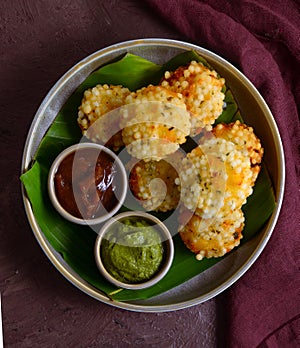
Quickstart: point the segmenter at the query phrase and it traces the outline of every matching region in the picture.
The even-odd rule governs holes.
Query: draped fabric
[[[221,307],[219,313],[223,313],[219,325],[222,329],[219,333],[220,346],[241,347],[294,347],[300,339],[300,280],[299,276],[300,236],[299,142],[300,70],[300,2],[289,0],[245,0],[237,1],[215,0],[202,1],[192,0],[147,0],[149,7],[171,26],[185,36],[186,40],[213,51],[228,60],[243,72],[257,88],[268,104],[275,118],[283,142],[286,164],[286,180],[285,195],[279,219],[271,238],[263,252],[251,269],[233,286],[218,298],[217,303]]]

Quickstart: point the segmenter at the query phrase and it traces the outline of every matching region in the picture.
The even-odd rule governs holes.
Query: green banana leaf
[[[194,51],[189,51],[175,57],[164,65],[160,66],[132,54],[127,54],[100,68],[91,74],[70,97],[57,116],[44,137],[36,153],[33,165],[20,177],[24,186],[36,219],[45,236],[55,250],[60,253],[69,266],[85,280],[114,300],[121,301],[144,299],[160,294],[192,278],[220,261],[222,258],[197,261],[194,254],[185,247],[178,235],[174,237],[175,249],[175,256],[171,269],[164,279],[150,288],[142,290],[120,290],[105,280],[98,271],[93,254],[94,245],[97,235],[91,228],[74,224],[62,218],[53,207],[49,199],[47,189],[47,176],[52,162],[55,158],[64,148],[80,141],[82,136],[77,123],[77,111],[81,101],[84,90],[100,83],[120,84],[132,90],[151,84],[157,84],[166,70],[172,70],[193,60],[207,64],[203,58],[198,56]],[[252,194],[243,208],[246,220],[242,243],[246,242],[260,231],[272,213],[275,203],[272,185],[266,168],[263,166]],[[226,107],[216,123],[223,122],[228,123],[241,117],[237,106],[230,90],[226,88],[225,97]],[[186,146],[195,147],[193,141],[189,139]],[[163,219],[168,215],[160,213],[154,214]],[[261,212],[258,216],[257,211]]]

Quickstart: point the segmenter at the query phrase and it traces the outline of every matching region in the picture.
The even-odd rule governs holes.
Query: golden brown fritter
[[[182,169],[180,173],[181,194],[181,198],[184,205],[200,217],[206,219],[213,217],[217,217],[221,208],[224,207],[230,212],[235,209],[239,208],[245,203],[246,199],[252,192],[252,175],[250,162],[249,158],[244,156],[240,151],[238,151],[233,143],[225,140],[212,137],[199,145],[198,147],[192,150],[182,162]]]
[[[225,83],[224,78],[219,78],[215,70],[211,70],[202,64],[195,61],[192,61],[188,66],[180,67],[173,72],[167,71],[161,83],[162,86],[182,95],[187,106],[187,110],[191,112],[191,135],[197,135],[204,127],[207,131],[212,129],[212,125],[222,112],[225,95],[222,91]]]
[[[179,233],[187,248],[196,253],[199,260],[205,257],[218,257],[233,249],[240,241],[244,224],[244,218],[241,208],[246,202],[247,197],[252,194],[254,184],[260,169],[263,151],[259,140],[253,132],[253,129],[237,121],[228,125],[222,124],[216,126],[211,134],[202,138],[198,147],[191,151],[183,161],[182,171],[180,176],[182,201],[184,206],[181,208]],[[195,181],[195,172],[197,177]]]
[[[213,133],[216,137],[225,139],[235,144],[237,149],[241,152],[246,156],[250,158],[252,174],[252,184],[253,186],[258,175],[260,171],[260,166],[262,159],[264,150],[261,145],[260,139],[254,134],[253,128],[245,124],[243,124],[239,121],[228,124],[219,124],[213,129]]]
[[[175,209],[179,203],[180,195],[179,189],[177,185],[175,185],[175,180],[178,176],[177,170],[178,164],[174,162],[178,160],[182,157],[178,154],[178,156],[174,157],[168,161],[164,160],[156,161],[150,161],[146,162],[142,160],[136,163],[130,172],[129,181],[129,185],[132,192],[146,210],[151,210],[164,212]]]
[[[117,150],[124,145],[120,129],[120,117],[118,113],[118,108],[124,105],[126,97],[131,93],[127,88],[121,86],[107,85],[108,84],[98,85],[85,91],[78,113],[78,123],[84,135],[92,141],[101,143],[116,150]]]
[[[235,209],[232,213],[224,215],[222,218],[214,219],[203,219],[194,213],[186,224],[184,214],[191,214],[185,210],[182,210],[179,219],[180,222],[184,220],[183,225],[180,225],[179,230],[180,237],[189,249],[196,254],[197,261],[204,258],[219,257],[224,255],[235,247],[239,245],[242,237],[242,232],[244,225],[244,217],[241,209]]]
[[[159,160],[172,153],[178,149],[180,144],[184,143],[190,132],[190,115],[186,110],[186,106],[181,95],[175,93],[160,86],[155,86],[149,85],[129,95],[126,99],[127,107],[121,109],[122,119],[121,123],[122,129],[122,137],[128,151],[133,157],[147,161],[154,160]]]

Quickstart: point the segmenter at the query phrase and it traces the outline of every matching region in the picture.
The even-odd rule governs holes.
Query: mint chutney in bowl
[[[95,257],[98,268],[102,275],[110,282],[119,287],[133,290],[144,289],[149,287],[160,281],[167,273],[172,263],[174,254],[174,249],[172,237],[166,226],[160,220],[153,216],[143,212],[136,211],[121,213],[114,217],[104,224],[99,233],[95,245]]]

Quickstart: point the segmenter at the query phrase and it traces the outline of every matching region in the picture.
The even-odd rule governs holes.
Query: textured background
[[[1,189],[0,196],[2,214],[0,252],[0,288],[2,299],[5,347],[112,347],[153,346],[176,347],[214,347],[216,340],[216,325],[215,302],[211,301],[193,308],[170,313],[154,314],[135,313],[117,309],[96,301],[78,290],[62,277],[45,256],[36,241],[27,221],[21,199],[20,184],[19,180],[22,151],[29,127],[40,103],[49,90],[62,74],[84,57],[108,45],[130,39],[145,37],[164,37],[178,39],[186,39],[175,31],[156,18],[147,7],[140,5],[138,1],[75,1],[1,0],[0,5],[0,34],[1,38],[0,61],[0,82],[1,86],[0,103],[1,117],[6,122],[1,122]]]
[[[0,242],[0,289],[2,298],[5,347],[213,347],[226,345],[239,348],[296,347],[300,345],[300,329],[299,230],[300,215],[299,186],[300,167],[299,144],[300,127],[298,118],[300,101],[299,69],[300,59],[300,5],[298,0],[143,0],[85,0],[0,0],[0,66],[1,158],[0,200],[1,204]],[[49,262],[36,241],[27,221],[21,199],[21,187],[19,179],[22,153],[27,133],[37,108],[51,87],[67,70],[84,57],[106,46],[122,41],[142,37],[159,37],[185,40],[212,50],[239,67],[254,84],[269,104],[279,128],[285,150],[287,175],[285,199],[278,223],[268,244],[256,263],[235,285],[214,299],[198,306],[176,312],[155,314],[135,313],[117,309],[93,300],[78,290],[62,277]]]

